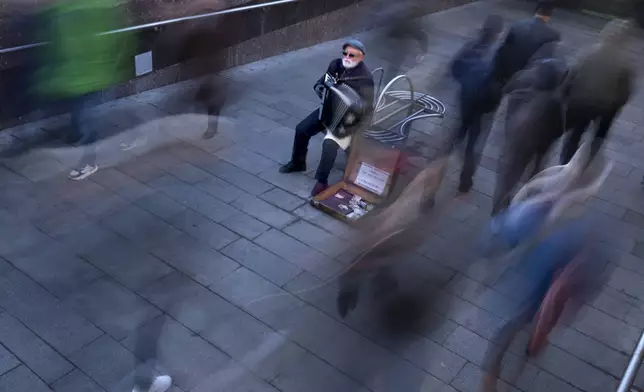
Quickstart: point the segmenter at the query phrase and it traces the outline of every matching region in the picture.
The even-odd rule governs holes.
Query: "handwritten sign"
[[[360,167],[358,174],[355,181],[355,184],[365,189],[378,195],[382,195],[386,187],[389,177],[389,173],[363,162]]]

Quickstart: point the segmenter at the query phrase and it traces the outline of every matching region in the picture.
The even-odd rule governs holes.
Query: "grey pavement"
[[[411,337],[399,342],[379,328],[379,318],[364,306],[342,322],[335,313],[335,276],[347,266],[354,230],[306,204],[320,150],[320,137],[312,140],[307,174],[281,175],[276,169],[289,158],[294,126],[318,105],[312,86],[330,60],[340,54],[339,40],[229,70],[220,75],[233,81],[243,95],[225,110],[226,122],[214,140],[182,139],[143,156],[101,170],[83,182],[66,180],[69,161],[50,153],[2,159],[0,175],[0,391],[112,392],[130,390],[135,363],[134,340],[163,323],[157,372],[170,374],[176,383],[171,391],[212,392],[272,391],[293,392],[393,391],[470,392],[478,388],[483,355],[494,333],[507,315],[507,296],[485,285],[485,264],[470,262],[474,250],[469,248],[488,219],[502,139],[499,133],[492,135],[471,194],[439,219],[424,245],[406,257],[396,272],[404,282],[425,294],[424,317]],[[561,391],[608,392],[614,390],[644,323],[644,194],[639,182],[644,174],[644,99],[640,90],[616,122],[604,153],[617,163],[603,189],[586,203],[603,226],[601,245],[609,251],[612,276],[597,298],[584,306],[576,318],[557,328],[540,357],[525,362],[523,352],[528,334],[522,332],[505,359],[500,391],[546,392]],[[511,20],[529,15],[525,9],[498,1],[483,1],[423,18],[433,35],[429,54],[408,72],[422,89],[429,75],[438,75],[450,56],[488,13],[498,13]],[[105,104],[98,125],[107,133],[178,113],[185,105],[180,98],[196,84],[188,81]],[[447,88],[431,92],[449,105],[446,119],[415,124],[409,145],[423,156],[413,162],[416,166],[433,157],[444,133],[455,123],[452,92]],[[593,41],[603,21],[559,11],[552,23],[562,31],[567,54]],[[52,135],[69,119],[63,116],[3,131],[3,141]],[[367,62],[372,68],[387,65],[377,57],[379,37],[373,32],[362,36],[370,52]],[[454,193],[457,179],[454,169],[445,193]],[[333,175],[338,179],[346,159],[340,158]],[[634,42],[634,54],[640,52],[644,41]],[[173,126],[180,135],[183,123],[175,121]],[[418,167],[411,167],[404,176],[407,180]]]

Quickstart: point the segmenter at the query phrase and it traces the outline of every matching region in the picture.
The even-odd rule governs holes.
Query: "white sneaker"
[[[172,377],[165,375],[157,377],[156,378],[147,392],[165,392],[171,387],[172,383]],[[145,392],[136,387],[135,387],[132,392]]]
[[[130,143],[125,143],[125,142],[120,144],[120,147],[122,151],[128,151],[138,147],[143,146],[148,143],[147,142],[147,138],[145,137],[141,137],[136,139],[132,142]]]
[[[88,177],[93,174],[98,170],[98,166],[96,165],[87,165],[80,169],[75,169],[70,172],[69,177],[71,180],[75,180],[77,181],[82,180]]]

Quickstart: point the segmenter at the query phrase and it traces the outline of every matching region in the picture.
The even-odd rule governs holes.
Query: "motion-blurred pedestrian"
[[[542,161],[553,144],[564,133],[564,105],[561,89],[563,77],[561,66],[554,60],[545,60],[538,63],[531,72],[535,73],[534,78],[529,79],[533,85],[526,87],[531,90],[525,101],[508,120],[507,140],[505,147],[505,155],[508,159],[499,174],[494,196],[492,214],[495,215],[507,206],[512,196],[512,191],[519,182],[529,164],[534,163],[533,175],[541,170]],[[515,87],[508,84],[509,89]]]
[[[90,117],[93,108],[101,103],[103,91],[116,84],[129,79],[133,50],[133,43],[130,34],[101,34],[117,29],[125,18],[119,0],[59,0],[47,5],[42,41],[53,40],[45,49],[45,62],[38,73],[37,89],[48,100],[69,102],[71,106],[71,131],[67,137],[67,142],[85,148],[78,166],[69,175],[72,180],[83,180],[97,171],[95,151],[92,145],[98,138],[95,124]]]
[[[575,153],[583,135],[591,123],[597,123],[591,147],[591,159],[597,154],[606,137],[615,118],[630,98],[635,77],[635,69],[627,57],[626,48],[632,23],[627,21],[615,20],[608,23],[602,31],[599,43],[593,46],[580,54],[577,61],[572,65],[566,89],[568,98],[567,127],[570,130],[562,150],[561,159],[562,164],[568,162]]]
[[[554,2],[546,0],[539,0],[537,4],[534,17],[529,19],[522,20],[514,24],[509,31],[503,43],[496,52],[493,62],[494,75],[496,80],[503,84],[507,83],[514,75],[517,72],[525,68],[536,53],[541,50],[544,58],[553,57],[544,50],[555,47],[549,44],[560,40],[560,33],[548,25],[554,9]]]
[[[449,141],[448,152],[452,150],[456,145],[461,143],[467,138],[463,167],[461,171],[459,188],[459,192],[468,192],[472,187],[474,174],[480,160],[480,156],[490,130],[495,111],[501,98],[501,87],[493,78],[491,65],[488,57],[490,49],[497,39],[503,28],[503,20],[500,16],[494,15],[487,18],[483,25],[478,37],[464,46],[453,59],[450,67],[452,75],[460,84],[460,111],[461,119],[459,127],[455,130],[454,135]]]

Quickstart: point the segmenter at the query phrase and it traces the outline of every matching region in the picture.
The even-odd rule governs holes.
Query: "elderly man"
[[[320,109],[317,109],[296,126],[291,160],[280,168],[281,173],[301,172],[306,170],[306,158],[309,142],[312,137],[321,132],[326,134],[323,144],[321,159],[315,177],[317,182],[311,193],[312,197],[326,189],[328,185],[328,178],[336,159],[338,147],[342,147],[345,151],[348,148],[351,136],[338,139],[329,133],[320,118]],[[365,46],[357,40],[349,40],[342,47],[342,58],[335,59],[329,65],[326,73],[338,81],[347,85],[356,91],[364,101],[367,114],[372,111],[374,88],[374,81],[371,73],[363,61],[365,56]],[[323,96],[325,87],[324,82],[326,76],[322,76],[313,87],[319,97]],[[365,119],[371,117],[366,114]]]

